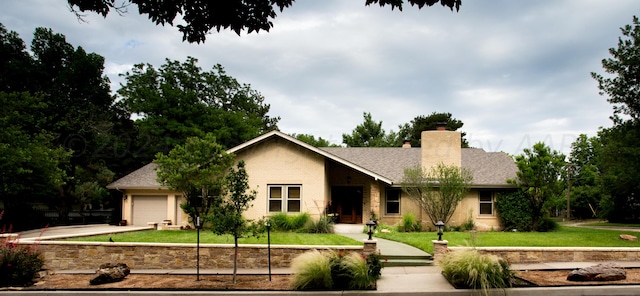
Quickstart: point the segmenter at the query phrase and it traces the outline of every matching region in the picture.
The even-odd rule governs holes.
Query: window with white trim
[[[268,212],[278,212],[301,213],[301,185],[268,185]]]
[[[392,215],[396,215],[400,214],[400,205],[401,189],[393,188],[391,188],[386,190],[386,202],[385,206],[386,210],[386,214]]]
[[[481,190],[483,191],[479,191],[479,214],[482,215],[493,215],[493,195],[491,191]]]

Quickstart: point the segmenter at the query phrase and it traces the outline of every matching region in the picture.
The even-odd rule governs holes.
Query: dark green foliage
[[[44,260],[42,254],[36,249],[34,245],[18,245],[10,243],[5,243],[0,246],[0,287],[15,286],[26,286],[32,283],[36,275],[42,268],[44,264]]]
[[[602,216],[607,218],[611,222],[640,222],[640,186],[640,153],[640,101],[640,68],[637,63],[640,58],[640,20],[635,15],[631,23],[621,28],[622,36],[618,38],[617,48],[609,48],[610,58],[602,59],[602,66],[607,74],[603,76],[594,72],[590,74],[598,83],[601,95],[607,95],[607,101],[613,105],[614,112],[612,118],[614,126],[599,132],[601,147],[596,150],[596,164],[601,175],[604,193],[600,201],[602,208]]]
[[[529,201],[522,191],[517,191],[501,192],[496,199],[495,204],[497,213],[498,213],[501,223],[505,230],[510,231],[514,229],[521,231],[532,231],[532,219],[531,215],[532,213]]]
[[[640,221],[640,177],[640,148],[638,144],[640,141],[640,122],[627,121],[615,127],[600,132],[600,136],[603,143],[600,153],[599,166],[602,172],[602,183],[606,194],[601,203],[604,206],[602,215],[612,222],[628,223]]]
[[[566,176],[566,167],[565,156],[557,151],[553,150],[542,142],[538,142],[531,148],[525,148],[522,154],[515,157],[515,161],[518,168],[516,180],[514,178],[506,181],[516,186],[528,200],[531,212],[531,229],[537,229],[538,225],[547,212],[549,207],[564,193]]]
[[[12,166],[13,170],[2,170],[5,178],[24,182],[31,185],[28,193],[16,194],[22,185],[12,181],[1,195],[6,208],[14,208],[16,202],[44,204],[58,211],[58,223],[68,223],[69,213],[74,205],[87,204],[106,208],[114,206],[104,186],[110,182],[115,174],[122,175],[127,167],[140,165],[127,163],[127,153],[115,148],[125,146],[117,137],[126,132],[127,123],[131,122],[129,114],[114,106],[114,97],[110,95],[109,80],[103,75],[104,58],[97,54],[85,52],[82,47],[75,47],[67,42],[64,35],[55,33],[50,29],[36,27],[29,52],[15,32],[9,32],[0,23],[0,52],[4,58],[0,65],[0,77],[0,91],[2,95],[3,117],[10,126],[1,125],[0,145],[10,158],[2,162]],[[18,229],[23,224],[14,224]],[[52,165],[59,171],[51,170]]]
[[[559,224],[555,221],[548,217],[544,217],[546,218],[541,219],[536,230],[536,231],[541,232],[548,232],[553,231],[559,228]]]
[[[457,119],[453,118],[451,113],[438,113],[434,112],[427,116],[418,116],[411,120],[411,122],[400,126],[400,129],[398,135],[404,138],[401,140],[409,140],[412,147],[421,147],[421,133],[424,131],[435,130],[439,123],[446,123],[446,129],[450,131],[456,131],[461,128],[464,124],[463,122]],[[461,144],[462,148],[468,148],[469,146],[468,141],[465,139],[466,133],[461,132],[462,140]]]
[[[299,140],[315,147],[340,147],[340,146],[336,144],[331,144],[328,140],[321,138],[323,137],[318,137],[318,139],[315,138],[315,136],[308,134],[293,134],[290,136],[294,137]]]
[[[216,1],[201,1],[191,0],[160,2],[153,2],[142,0],[129,0],[127,4],[116,1],[96,0],[68,0],[68,4],[79,19],[83,18],[82,12],[91,11],[106,17],[112,8],[120,14],[126,12],[126,5],[132,3],[137,5],[139,14],[147,14],[149,19],[157,25],[173,24],[177,16],[181,24],[175,25],[183,35],[182,39],[191,43],[205,42],[207,36],[214,30],[229,29],[239,35],[245,30],[249,33],[256,32],[263,30],[268,32],[273,26],[273,21],[276,17],[277,9],[281,12],[292,5],[295,0],[238,0]],[[453,10],[459,11],[461,0],[412,0],[410,5],[420,8],[438,3]],[[372,0],[367,0],[365,5],[377,4],[381,6],[390,5],[392,10],[396,8],[402,10],[404,1]]]
[[[373,253],[366,257],[366,261],[369,271],[370,276],[376,280],[380,278],[381,276],[381,271],[383,267],[380,255]]]
[[[126,82],[117,92],[123,99],[118,103],[121,108],[132,114],[142,114],[146,115],[135,122],[140,132],[139,138],[147,144],[140,152],[144,156],[152,156],[159,152],[166,153],[176,145],[183,144],[188,137],[202,137],[207,133],[212,133],[220,144],[226,148],[230,148],[262,134],[277,128],[278,117],[272,118],[267,115],[271,106],[264,103],[265,98],[257,91],[252,89],[249,84],[242,84],[226,73],[222,65],[216,65],[209,71],[204,71],[197,65],[197,58],[189,57],[183,62],[168,60],[158,69],[149,64],[136,64],[132,70],[124,75]]]
[[[347,147],[390,147],[399,146],[399,141],[397,135],[393,131],[388,134],[386,132],[382,127],[382,121],[378,122],[374,121],[370,113],[365,112],[363,115],[364,119],[363,123],[359,125],[349,134],[342,134],[343,142]]]

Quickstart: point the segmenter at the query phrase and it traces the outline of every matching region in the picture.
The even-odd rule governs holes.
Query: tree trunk
[[[235,246],[234,251],[234,255],[233,274],[233,282],[235,285],[237,278],[237,268],[238,250],[238,236],[236,235],[234,235],[234,242]]]

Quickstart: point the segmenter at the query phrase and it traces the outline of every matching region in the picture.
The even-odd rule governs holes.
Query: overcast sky
[[[183,61],[189,56],[197,58],[203,70],[208,71],[219,62],[231,76],[260,92],[271,107],[270,116],[281,116],[278,126],[285,133],[310,134],[340,145],[343,133],[349,133],[363,121],[363,112],[370,112],[375,121],[382,121],[384,130],[390,131],[420,115],[428,115],[434,112],[448,112],[465,124],[462,129],[473,147],[516,154],[542,140],[553,149],[569,154],[571,142],[580,134],[595,136],[599,128],[611,126],[612,107],[599,92],[590,72],[604,73],[600,60],[610,57],[608,49],[616,46],[621,27],[630,24],[640,5],[638,1],[537,0],[533,1],[464,0],[458,14],[438,5],[420,10],[407,5],[402,12],[376,6],[367,7],[364,0],[299,0],[278,15],[270,32],[237,35],[231,32],[212,33],[204,44],[183,43],[181,33],[174,27],[155,26],[134,7],[122,17],[113,11],[106,19],[92,13],[86,16],[87,23],[80,23],[70,11],[65,0],[1,1],[0,20],[8,30],[16,31],[29,47],[35,27],[44,27],[66,36],[69,43],[105,57],[105,72],[111,79],[114,93],[122,80],[117,76],[137,63],[149,63],[158,68],[168,59]]]

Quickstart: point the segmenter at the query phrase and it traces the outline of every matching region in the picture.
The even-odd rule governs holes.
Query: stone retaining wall
[[[483,253],[493,254],[505,259],[511,264],[543,263],[546,262],[588,262],[611,261],[640,261],[640,248],[627,248],[619,247],[615,248],[599,247],[506,247],[478,247],[476,249]],[[466,247],[449,247],[450,250],[463,249]]]
[[[57,270],[94,270],[103,263],[124,263],[133,269],[175,269],[196,268],[196,244],[167,244],[133,243],[74,242],[50,241],[34,242],[45,257],[45,268]],[[271,268],[289,267],[293,258],[300,254],[312,249],[323,250],[334,250],[340,252],[363,252],[363,246],[293,246],[271,245]],[[200,244],[200,269],[233,268],[234,245]],[[239,249],[238,268],[268,268],[268,250],[267,245],[240,245]],[[28,244],[26,241],[20,244]]]

